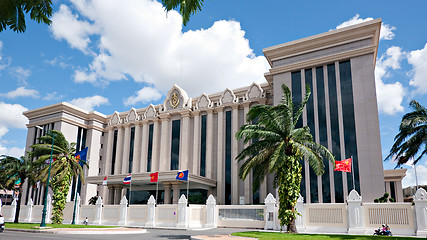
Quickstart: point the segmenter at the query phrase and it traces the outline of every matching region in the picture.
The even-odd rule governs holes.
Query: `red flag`
[[[158,176],[159,172],[157,172],[149,174],[150,178],[150,182],[158,182]]]
[[[351,172],[351,168],[352,160],[353,159],[349,158],[341,161],[335,161],[335,169],[334,171]]]

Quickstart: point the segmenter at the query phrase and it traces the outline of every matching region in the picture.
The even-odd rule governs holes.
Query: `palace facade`
[[[295,102],[300,102],[305,93],[305,85],[309,85],[312,93],[297,127],[309,126],[315,141],[327,147],[338,160],[352,157],[354,166],[354,179],[352,174],[333,171],[333,165],[325,161],[325,174],[317,177],[305,161],[303,164],[303,177],[301,193],[307,203],[334,203],[343,202],[351,189],[355,188],[362,196],[364,201],[372,201],[384,193],[384,176],[381,153],[380,136],[374,74],[381,20],[375,20],[263,49],[271,68],[265,75],[266,82],[259,84],[255,83],[236,89],[226,89],[221,92],[189,97],[185,90],[176,85],[171,88],[162,104],[105,115],[97,112],[89,112],[64,102],[28,111],[23,114],[29,119],[27,142],[27,150],[48,130],[54,129],[62,132],[68,141],[77,143],[77,150],[88,147],[88,161],[89,167],[86,171],[86,185],[74,180],[69,199],[73,199],[75,190],[80,193],[85,205],[92,196],[102,196],[105,204],[118,204],[123,195],[128,195],[132,204],[145,203],[150,195],[155,195],[158,186],[158,203],[177,203],[180,194],[190,191],[190,202],[204,203],[209,194],[213,194],[219,204],[254,204],[262,202],[268,193],[277,194],[273,184],[274,174],[266,176],[259,189],[253,189],[251,176],[243,181],[238,176],[240,165],[235,159],[244,147],[243,142],[235,140],[235,133],[245,122],[245,117],[251,106],[259,104],[278,105],[282,95],[281,85],[285,84],[290,87]],[[25,193],[26,202],[30,196],[36,203],[41,201],[41,191],[27,186]],[[189,169],[189,183],[175,180],[178,171]],[[149,173],[159,172],[159,184],[150,183]],[[132,172],[132,186],[124,185],[121,181]],[[107,176],[107,186],[101,185]],[[36,126],[42,126],[44,130],[39,130]]]

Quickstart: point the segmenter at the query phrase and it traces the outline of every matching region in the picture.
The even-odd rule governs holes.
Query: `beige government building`
[[[105,204],[118,204],[123,195],[129,195],[129,186],[122,183],[125,176],[132,172],[131,204],[145,204],[150,195],[156,195],[156,184],[149,181],[149,173],[159,171],[159,182],[158,203],[176,203],[181,193],[187,193],[187,183],[175,180],[178,170],[189,170],[190,203],[205,203],[207,196],[212,193],[220,204],[256,204],[262,202],[268,193],[277,194],[273,184],[273,173],[266,178],[259,189],[254,189],[251,178],[244,180],[238,179],[239,163],[234,159],[244,147],[242,141],[237,141],[234,136],[236,132],[245,122],[245,117],[251,106],[259,104],[278,105],[282,95],[281,85],[285,84],[291,88],[294,102],[300,102],[307,83],[313,91],[298,126],[309,126],[315,141],[329,148],[338,161],[353,156],[355,180],[354,186],[366,202],[382,196],[385,190],[385,183],[381,152],[380,135],[374,75],[381,21],[375,20],[293,41],[264,49],[264,54],[272,68],[265,74],[266,82],[218,92],[189,97],[185,90],[176,85],[171,88],[162,104],[105,115],[97,112],[89,112],[64,102],[24,112],[29,121],[26,149],[31,151],[30,146],[37,142],[37,138],[49,130],[54,129],[62,132],[69,142],[77,142],[77,150],[88,147],[88,161],[89,167],[86,171],[86,184],[82,185],[74,180],[68,199],[73,200],[74,190],[80,193],[84,205],[92,196],[102,196]],[[316,176],[304,162],[301,192],[306,203],[335,203],[344,202],[349,191],[353,189],[353,179],[350,173],[334,172],[331,164],[327,163],[324,176]],[[25,203],[30,196],[36,204],[41,202],[42,191],[27,186],[24,197]],[[107,187],[101,184],[107,175]],[[42,126],[44,130],[40,130],[35,126]],[[398,189],[399,181],[394,185]]]

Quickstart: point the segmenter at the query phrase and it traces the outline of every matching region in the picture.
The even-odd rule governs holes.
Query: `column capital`
[[[124,123],[123,126],[123,128],[129,128],[131,125],[131,123]]]
[[[214,109],[212,108],[207,108],[206,111],[208,114],[212,114],[214,111]]]
[[[235,110],[239,108],[239,104],[233,104],[232,106],[231,104],[231,108],[234,110]]]
[[[160,115],[159,114],[160,121],[168,121],[170,118],[170,114],[169,113],[165,113]]]
[[[192,115],[195,116],[199,116],[201,112],[200,110],[194,110],[193,112],[192,110]]]
[[[184,110],[180,112],[181,116],[184,118],[192,117],[191,116],[191,112],[192,114],[191,110]]]
[[[114,126],[110,125],[111,126],[108,126],[104,129],[108,131],[107,132],[111,130],[114,130]]]
[[[226,106],[220,105],[222,106],[218,106],[215,108],[216,112],[223,112],[225,107]]]
[[[246,101],[248,102],[243,102],[242,105],[244,108],[249,108],[251,103],[250,101]]]

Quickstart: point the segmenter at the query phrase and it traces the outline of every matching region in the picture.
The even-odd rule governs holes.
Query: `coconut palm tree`
[[[399,133],[395,136],[394,141],[395,141],[390,151],[390,154],[386,158],[386,160],[393,158],[397,160],[397,167],[407,162],[411,159],[415,159],[413,163],[415,165],[427,152],[427,109],[414,100],[410,101],[410,107],[414,110],[406,114],[402,117],[401,123],[399,129]]]
[[[75,154],[76,149],[75,148],[76,143],[69,143],[60,131],[52,130],[47,134],[39,138],[40,143],[32,146],[33,150],[33,156],[38,157],[36,161],[41,170],[38,179],[43,182],[47,182],[49,165],[45,163],[50,160],[52,145],[52,141],[54,142],[53,149],[51,172],[52,179],[51,179],[53,194],[52,200],[54,201],[53,206],[53,214],[52,219],[53,223],[61,224],[63,219],[62,216],[63,210],[65,206],[67,194],[71,183],[71,178],[79,176],[83,183],[84,181],[84,173],[81,164],[87,164],[76,159]]]
[[[201,11],[203,4],[204,0],[163,0],[161,1],[167,12],[171,10],[179,8],[179,11],[182,16],[184,27],[188,22],[189,20],[191,15],[195,14],[199,11]]]
[[[244,162],[240,169],[240,178],[245,179],[252,170],[254,182],[254,188],[257,189],[267,173],[274,173],[275,177],[275,184],[278,188],[280,206],[279,207],[279,217],[281,226],[286,225],[288,231],[292,233],[297,232],[295,223],[295,219],[298,214],[295,207],[300,192],[301,172],[301,163],[305,158],[318,176],[324,173],[323,156],[335,164],[334,156],[323,146],[314,142],[309,127],[296,128],[295,126],[303,111],[303,109],[310,95],[310,90],[307,85],[305,97],[300,106],[295,106],[292,100],[291,92],[286,85],[282,85],[282,89],[284,94],[279,105],[275,106],[263,105],[258,105],[251,108],[247,115],[247,122],[257,122],[254,124],[244,124],[236,134],[237,140],[244,139],[244,143],[251,143],[237,156],[236,160]]]
[[[6,181],[2,183],[3,187],[7,189],[17,191],[19,192],[18,196],[17,207],[14,222],[18,224],[22,195],[22,185],[23,187],[27,178],[31,184],[32,180],[36,174],[35,175],[34,169],[34,165],[29,156],[17,158],[12,156],[1,155],[0,158],[0,179]]]

